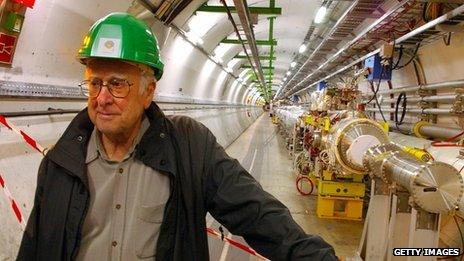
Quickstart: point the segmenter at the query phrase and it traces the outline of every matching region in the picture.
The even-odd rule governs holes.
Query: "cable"
[[[379,90],[379,86],[378,85],[376,90],[374,90],[374,86],[373,86],[372,82],[370,82],[371,88],[372,92],[373,90],[373,95],[368,102],[365,103],[366,105],[373,101],[377,94]]]
[[[405,92],[401,92],[397,99],[395,109],[395,113],[394,118],[397,129],[399,130],[399,127],[397,127],[403,123],[406,112],[407,106],[407,99],[406,94]],[[402,111],[400,120],[398,120],[399,105],[400,105],[401,100],[403,101],[402,104]]]
[[[392,68],[392,70],[396,70],[397,69],[399,64],[402,59],[403,53],[403,48],[404,48],[402,44],[400,47],[398,58],[398,59]]]
[[[313,191],[314,187],[314,185],[310,178],[309,178],[306,176],[300,176],[296,181],[296,186],[299,193],[304,196],[310,195]],[[303,191],[303,180],[305,180],[309,183],[311,187],[309,191],[310,192],[307,192]]]
[[[379,78],[377,86],[377,91],[374,95],[374,98],[379,111],[384,122],[388,122],[387,121],[384,115],[377,97],[377,93],[380,88],[380,86],[383,74],[384,74],[384,66],[381,66],[381,69]],[[371,86],[371,88],[374,92],[373,82],[370,82]]]
[[[464,135],[464,131],[452,137],[447,139],[444,141],[435,141],[430,144],[434,147],[464,147],[464,145],[459,144],[451,142],[453,141],[459,137],[463,135]]]
[[[416,45],[416,47],[412,56],[409,61],[402,65],[397,67],[396,70],[402,69],[403,68],[410,64],[415,58],[419,49],[420,45],[420,43],[419,41]]]
[[[424,22],[428,22],[429,21],[427,17],[426,18],[427,14],[429,3],[424,3],[424,6],[422,12],[422,20],[423,18]]]

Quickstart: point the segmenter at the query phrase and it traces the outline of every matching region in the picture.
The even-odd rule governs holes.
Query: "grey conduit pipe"
[[[423,101],[424,102],[429,102],[448,103],[452,103],[457,99],[458,95],[454,94],[450,94],[452,95],[439,95],[435,96],[417,97],[407,97],[407,102],[410,103],[415,103]],[[394,103],[398,100],[394,98],[395,99],[384,99],[380,102],[382,103]]]
[[[404,92],[414,92],[420,90],[435,90],[447,88],[454,88],[463,87],[464,85],[464,80],[459,80],[455,81],[443,82],[423,85],[406,87],[391,89],[392,90],[379,91],[378,94],[381,95],[386,94],[390,94]]]
[[[464,131],[464,130],[456,128],[450,128],[438,125],[432,124],[427,124],[420,126],[418,126],[417,130],[421,136],[436,139],[445,139],[450,138],[456,136]],[[402,123],[404,124],[398,125],[398,129],[403,132],[414,133],[414,128],[415,124],[407,123]],[[394,131],[397,130],[396,126],[394,122],[389,122],[391,127],[390,129]]]
[[[457,114],[451,108],[447,109],[431,108],[423,109],[417,108],[413,108],[415,109],[406,109],[406,113],[415,114],[422,114],[441,115],[453,115]],[[395,112],[395,108],[383,108],[382,106],[382,112],[388,112],[386,113]],[[365,111],[370,112],[378,112],[378,108],[366,108]]]

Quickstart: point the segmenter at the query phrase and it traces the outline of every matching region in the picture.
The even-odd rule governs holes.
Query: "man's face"
[[[117,98],[112,95],[106,86],[102,87],[97,97],[88,97],[88,113],[91,120],[100,132],[108,136],[123,135],[131,132],[141,118],[144,109],[148,108],[153,98],[155,84],[142,81],[142,84],[148,84],[146,91],[140,94],[139,90],[146,87],[141,85],[141,79],[142,71],[135,66],[127,63],[115,60],[95,59],[88,62],[86,67],[85,74],[86,79],[99,78],[105,83],[113,79],[127,80],[130,85],[130,90],[128,95],[123,98]]]

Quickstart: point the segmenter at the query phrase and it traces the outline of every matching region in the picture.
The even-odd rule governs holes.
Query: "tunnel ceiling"
[[[300,94],[328,75],[380,46],[379,44],[401,36],[420,26],[423,5],[422,1],[372,0],[340,1],[324,0],[298,0],[286,1],[264,0],[226,0],[229,11],[235,8],[238,12],[232,11],[231,15],[241,35],[241,39],[246,40],[248,36],[242,28],[248,27],[240,16],[240,9],[233,4],[246,2],[252,26],[266,86],[277,93],[279,99],[295,94]],[[246,76],[244,70],[260,72],[252,58],[252,65],[245,54],[245,49],[251,59],[252,45],[246,43],[243,48],[225,9],[223,1],[217,0],[204,1],[138,0],[145,7],[151,8],[156,17],[166,24],[171,24],[198,39],[202,49],[236,77]],[[316,14],[321,6],[327,7],[327,13],[321,22],[315,23]],[[244,80],[246,84],[255,82],[258,87],[261,78],[253,76]],[[165,12],[160,15],[160,8]],[[275,46],[271,53],[271,45]]]

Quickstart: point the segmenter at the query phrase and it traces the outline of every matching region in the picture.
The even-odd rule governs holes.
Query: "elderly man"
[[[88,99],[88,106],[76,116],[52,150],[46,155],[40,166],[35,200],[18,256],[18,260],[137,260],[148,258],[160,260],[209,260],[205,219],[207,211],[233,233],[244,237],[247,242],[261,254],[273,260],[336,260],[332,247],[319,237],[306,235],[291,217],[287,208],[263,190],[238,162],[228,156],[210,131],[203,125],[187,117],[178,116],[166,117],[153,101],[156,80],[161,78],[163,71],[156,40],[147,26],[128,14],[113,13],[97,21],[84,39],[78,58],[85,66],[85,80],[79,85]]]

